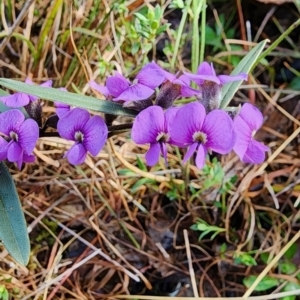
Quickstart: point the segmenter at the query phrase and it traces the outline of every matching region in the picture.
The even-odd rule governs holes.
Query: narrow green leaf
[[[46,100],[63,102],[63,103],[99,112],[111,114],[116,115],[120,115],[129,116],[133,117],[137,115],[136,111],[124,108],[120,104],[109,101],[97,99],[98,98],[63,91],[53,88],[43,87],[36,85],[30,85],[25,83],[10,79],[0,78],[0,85],[13,90],[33,95]]]
[[[256,62],[257,59],[263,50],[268,40],[263,40],[265,41],[262,41],[253,48],[240,62],[232,72],[231,75],[237,75],[240,73],[249,73],[253,66]],[[244,80],[240,80],[238,81],[231,82],[229,83],[224,85],[222,89],[222,100],[220,106],[220,108],[226,108],[243,81]]]
[[[0,227],[0,238],[6,249],[17,262],[23,265],[27,265],[30,255],[30,244],[27,229],[26,223],[22,209],[19,199],[12,176],[10,174],[8,169],[3,162],[0,162],[0,218],[1,222]]]
[[[273,288],[279,285],[279,279],[268,276],[265,276],[261,281],[256,287],[254,291],[260,292],[261,291],[265,291],[271,288]],[[250,276],[246,277],[243,279],[243,283],[248,289],[253,284],[257,277],[258,276],[252,275]]]

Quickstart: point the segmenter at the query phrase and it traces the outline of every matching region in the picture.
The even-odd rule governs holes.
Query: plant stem
[[[184,7],[182,16],[178,30],[178,34],[176,40],[174,50],[174,52],[171,63],[171,69],[174,69],[176,60],[177,59],[179,47],[183,31],[187,16],[190,6],[192,0],[187,0],[185,7]]]
[[[201,14],[201,36],[200,51],[199,60],[201,64],[204,60],[205,45],[206,37],[206,10],[207,6],[206,4],[206,0],[204,0],[203,3]]]
[[[205,0],[193,0],[193,10],[194,14],[193,19],[192,42],[192,72],[195,73],[199,64],[200,54],[199,50],[200,46],[199,35],[200,34],[199,29],[199,18],[201,11],[205,10]],[[201,40],[202,42],[203,29],[201,32]],[[205,28],[204,30],[204,36],[205,34]],[[203,12],[202,15],[203,17]]]

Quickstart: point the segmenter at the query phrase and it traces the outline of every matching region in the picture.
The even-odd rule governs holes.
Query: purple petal
[[[121,100],[126,101],[134,101],[143,100],[149,98],[154,92],[154,90],[150,88],[149,87],[139,83],[138,83],[129,87],[117,97],[112,100],[117,101]]]
[[[32,119],[26,119],[21,125],[18,132],[17,131],[18,137],[18,141],[20,145],[27,154],[31,154],[35,146],[39,136],[39,128],[37,122]]]
[[[204,106],[198,102],[193,102],[188,104],[187,104],[180,108],[177,113],[175,117],[170,125],[170,134],[174,142],[181,144],[193,144],[193,134],[198,131],[201,131],[204,120],[206,114]]]
[[[74,165],[76,165],[80,164],[84,162],[87,155],[87,151],[84,146],[80,143],[75,143],[69,150],[65,155],[70,163]]]
[[[234,151],[239,157],[242,160],[250,142],[251,142],[252,138],[252,131],[247,123],[246,123],[239,115],[234,118],[234,130],[236,134],[236,141],[233,149]]]
[[[23,153],[23,162],[27,163],[31,163],[35,161],[35,156],[33,155],[29,155],[24,152]]]
[[[8,96],[4,96],[0,97],[0,99],[5,105],[9,107],[16,108],[25,106],[30,103],[30,99],[29,95],[22,93],[16,93]]]
[[[23,150],[21,146],[16,142],[10,142],[8,148],[7,153],[7,157],[8,161],[12,162],[16,162],[21,159],[22,159],[23,155]]]
[[[164,157],[165,163],[166,165],[167,163],[167,147],[165,142],[161,142],[160,145],[162,156]]]
[[[108,88],[106,86],[102,86],[98,84],[94,81],[90,81],[89,84],[90,87],[99,92],[104,96],[107,97],[110,95]]]
[[[176,78],[177,77],[173,74],[167,71],[163,70],[163,73],[165,77],[165,79],[173,83],[173,82]]]
[[[152,62],[144,66],[138,74],[137,73],[136,79],[138,79],[138,83],[142,84],[145,86],[149,87],[150,89],[154,89],[160,85],[165,79],[165,74],[162,69],[162,68],[157,65],[156,63]]]
[[[190,86],[190,82],[191,82],[188,76],[187,76],[183,74],[184,75],[179,76],[179,77],[174,79],[173,83],[175,84],[179,84],[184,86],[188,86],[188,87]]]
[[[191,157],[195,152],[196,150],[199,145],[199,143],[197,142],[193,142],[195,143],[192,143],[185,155],[183,161],[183,163],[186,163]]]
[[[107,78],[106,82],[106,86],[109,92],[113,97],[117,97],[123,93],[123,92],[129,88],[130,84],[121,74],[116,74],[115,76],[111,76]]]
[[[131,137],[134,142],[138,144],[155,143],[157,142],[156,137],[157,139],[158,134],[165,131],[165,120],[164,113],[162,108],[158,106],[150,106],[139,113],[135,119],[133,125],[131,133]]]
[[[246,122],[249,127],[251,131],[256,131],[262,126],[263,122],[263,116],[259,109],[249,103],[245,103],[242,107],[237,117],[235,118],[241,118]]]
[[[24,82],[27,84],[33,85],[34,84],[32,80],[31,79],[27,77]]]
[[[197,70],[197,75],[207,75],[216,77],[216,74],[214,68],[212,64],[211,65],[207,62],[202,62],[199,66]]]
[[[269,150],[270,149],[258,141],[252,140],[250,144],[249,144],[246,152],[241,160],[246,163],[258,164],[262,163],[265,159],[265,152]]]
[[[212,110],[206,117],[203,126],[203,131],[207,136],[207,142],[205,143],[205,147],[214,151],[221,154],[225,154],[229,153],[232,149],[236,140],[236,135],[235,137],[233,122],[226,112],[219,110]]]
[[[52,87],[52,82],[53,84],[52,80],[49,80],[39,85],[42,87]]]
[[[184,74],[198,85],[201,86],[204,82],[205,81],[211,81],[216,83],[217,84],[221,84],[221,83],[218,77],[213,75],[197,75],[184,72]]]
[[[63,138],[70,140],[75,140],[75,132],[80,131],[82,131],[83,128],[90,118],[90,116],[89,112],[83,109],[79,108],[74,108],[67,114],[57,122],[57,130],[60,136]]]
[[[84,147],[94,156],[96,156],[100,151],[103,147],[107,139],[108,130],[106,125],[102,118],[99,116],[93,116],[86,124],[83,129],[84,136],[83,143]]]
[[[241,80],[247,80],[248,76],[246,73],[240,73],[240,74],[235,76],[227,75],[222,75],[216,76],[219,78],[220,82],[222,85],[227,83],[229,82]]]
[[[197,150],[196,160],[195,161],[197,168],[202,169],[204,167],[206,158],[207,150],[202,144],[200,144]]]
[[[0,132],[8,136],[9,136],[11,131],[12,131],[16,132],[25,119],[25,117],[21,111],[16,109],[11,109],[0,114]]]
[[[197,90],[187,86],[181,86],[181,96],[184,97],[192,97],[198,95],[202,94],[200,90]]]
[[[169,132],[170,124],[172,124],[173,120],[175,117],[180,108],[178,107],[172,107],[168,109],[165,112],[165,129],[168,133]]]
[[[151,143],[150,147],[145,156],[146,162],[148,166],[153,166],[157,164],[159,160],[160,154],[160,144],[157,142],[152,144]]]
[[[0,136],[0,161],[5,160],[7,157],[7,149],[8,143],[4,138]]]
[[[62,118],[64,116],[71,110],[70,105],[65,104],[60,102],[55,102],[54,104],[56,108],[56,113],[59,118]]]

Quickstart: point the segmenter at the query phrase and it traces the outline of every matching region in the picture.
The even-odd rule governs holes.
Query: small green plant
[[[204,237],[205,236],[212,233],[212,235],[210,239],[212,240],[219,234],[226,231],[224,228],[222,228],[212,225],[210,225],[203,220],[199,218],[195,224],[191,226],[191,229],[196,231],[200,231],[202,232],[199,237],[199,240],[203,239]]]
[[[299,268],[291,261],[296,254],[298,250],[296,244],[293,244],[284,255],[283,259],[279,261],[277,265],[277,269],[279,274],[290,275],[294,274]],[[269,276],[265,276],[256,287],[254,290],[258,292],[265,291],[278,286],[285,281],[282,279]],[[285,284],[281,292],[286,292],[295,290],[300,289],[300,272],[295,277],[299,282],[290,281]],[[243,281],[244,285],[249,288],[257,278],[256,274],[251,276],[245,277]],[[270,259],[269,253],[262,253],[259,258],[266,264],[268,264]],[[287,296],[280,299],[287,300],[296,300],[296,295]]]
[[[138,12],[134,14],[135,18],[133,23],[125,22],[126,32],[128,39],[127,39],[130,43],[126,48],[126,52],[130,53],[134,55],[141,51],[143,55],[147,54],[154,46],[157,36],[164,32],[168,28],[169,24],[161,24],[164,12],[161,6],[157,5],[156,4],[155,8],[149,8],[143,9]]]
[[[234,263],[236,264],[248,266],[256,266],[257,264],[256,260],[252,257],[250,253],[244,252],[235,252],[233,257],[234,259]]]
[[[200,175],[201,185],[201,189],[197,190],[190,184],[190,190],[192,194],[191,201],[199,195],[208,190],[212,188],[219,190],[218,191],[217,195],[221,195],[224,201],[221,202],[217,200],[214,202],[215,206],[220,208],[224,211],[226,211],[226,207],[225,198],[226,194],[233,188],[234,184],[237,179],[237,175],[230,176],[226,176],[221,164],[215,156],[210,163],[208,161],[201,171],[201,177]]]
[[[9,295],[8,291],[4,285],[0,285],[0,300],[7,300],[9,299]]]

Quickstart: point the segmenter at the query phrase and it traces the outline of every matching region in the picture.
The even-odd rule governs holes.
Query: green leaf
[[[237,75],[240,73],[249,73],[252,68],[256,62],[257,59],[263,50],[268,40],[264,40],[255,46],[240,62],[237,66],[232,72],[231,75]],[[240,86],[243,81],[244,80],[238,80],[240,81],[236,81],[225,84],[222,89],[222,100],[220,106],[220,108],[224,108],[228,106],[229,103]]]
[[[149,23],[148,19],[143,15],[139,13],[137,13],[133,14],[142,22],[146,23],[147,25]]]
[[[291,260],[296,254],[298,250],[298,247],[296,243],[293,243],[285,253],[284,256],[285,258]]]
[[[234,263],[238,264],[242,264],[248,266],[256,266],[257,264],[255,260],[252,256],[247,253],[241,253],[239,254],[234,256]]]
[[[0,229],[0,237],[6,249],[17,262],[25,266],[28,263],[30,254],[30,245],[25,218],[22,209],[16,189],[12,176],[10,174],[8,169],[3,162],[0,162],[0,218],[1,222]]]
[[[140,179],[133,185],[131,189],[131,193],[133,193],[137,192],[138,189],[142,186],[146,184],[155,184],[156,182],[155,180],[147,178],[142,178]]]
[[[53,101],[57,101],[62,102],[69,105],[80,107],[91,110],[115,115],[120,115],[129,116],[133,117],[137,115],[137,112],[126,108],[123,108],[122,105],[109,101],[97,99],[98,98],[63,91],[53,88],[43,87],[36,85],[30,85],[25,83],[10,79],[0,78],[0,85],[13,90],[29,94],[34,95],[42,99]]]
[[[300,284],[292,282],[289,282],[284,286],[283,291],[285,292],[289,292],[293,291],[298,290],[300,289]],[[289,295],[291,296],[286,296],[279,299],[281,300],[294,300],[296,299],[296,295]]]
[[[265,291],[272,288],[277,286],[279,284],[279,280],[275,278],[269,276],[265,276],[259,283],[254,290],[255,291],[259,292],[261,291]],[[248,289],[254,283],[257,278],[257,276],[253,275],[246,277],[243,279],[243,283]]]
[[[260,254],[260,258],[264,264],[267,264],[269,260],[270,254],[266,252],[264,252]]]
[[[281,273],[290,275],[291,274],[292,274],[298,270],[296,269],[298,269],[296,265],[291,262],[280,262],[278,266]]]

